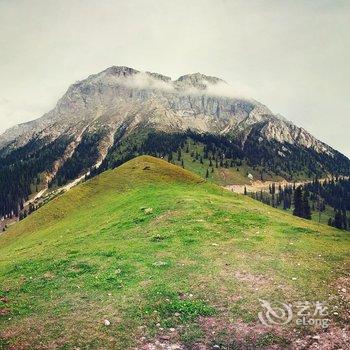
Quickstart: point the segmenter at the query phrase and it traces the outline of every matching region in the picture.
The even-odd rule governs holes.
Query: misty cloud
[[[121,84],[126,86],[127,87],[137,89],[151,89],[162,90],[171,92],[174,91],[174,85],[171,83],[160,80],[153,77],[149,74],[145,72],[140,72],[136,74],[123,79],[119,79],[120,83]]]

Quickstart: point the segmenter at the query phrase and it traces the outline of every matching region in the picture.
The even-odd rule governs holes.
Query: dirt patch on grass
[[[172,218],[178,215],[180,213],[177,211],[173,211],[169,210],[159,215],[152,220],[151,220],[150,224],[152,225],[161,223],[162,222],[167,221]]]
[[[312,335],[306,335],[305,337],[293,340],[293,346],[289,349],[298,350],[342,350],[349,349],[350,339],[350,331],[349,327],[342,328],[338,326],[332,326],[322,332],[317,333]]]
[[[258,287],[269,286],[271,285],[271,281],[268,277],[261,275],[255,275],[248,272],[237,271],[234,273],[234,277],[240,281],[241,281],[250,285],[251,286]]]
[[[187,348],[182,345],[178,343],[172,343],[168,341],[161,338],[151,342],[147,343],[143,345],[139,348],[134,349],[137,350],[188,350]]]
[[[25,350],[30,349],[30,344],[24,339],[20,339],[24,337],[21,333],[22,329],[19,327],[15,328],[9,328],[4,331],[0,333],[0,345],[2,344],[6,344],[6,347],[3,349],[14,350]],[[33,333],[32,337],[36,337]],[[0,349],[2,349],[1,346]]]
[[[179,335],[178,331],[174,328],[164,330],[160,328],[160,331],[158,335],[152,339],[147,339],[146,337],[142,337],[138,346],[135,350],[188,350],[184,345],[180,343],[179,339]]]
[[[211,317],[202,317],[199,321],[200,326],[203,331],[204,337],[201,343],[197,343],[194,349],[201,350],[212,349],[216,347],[218,349],[239,349],[243,350],[264,349],[286,349],[289,342],[281,330],[277,328],[272,328],[256,323],[244,323],[241,319],[233,323],[221,318]]]
[[[280,350],[284,349],[295,350],[332,350],[349,349],[348,345],[350,342],[350,332],[349,327],[332,326],[326,329],[322,329],[315,332],[310,330],[285,328],[280,326],[269,327],[258,323],[246,323],[241,320],[231,323],[219,318],[211,317],[204,317],[198,320],[206,339],[192,349],[201,350],[213,349],[213,345],[218,344],[222,349],[259,350],[263,349],[268,350]]]
[[[281,330],[275,327],[275,328],[268,327],[264,325],[259,323],[255,323],[249,324],[245,323],[241,320],[237,320],[233,325],[233,326],[235,337],[239,342],[244,342],[248,339],[253,342],[255,342],[263,336],[263,335],[272,333],[282,335]]]
[[[6,308],[0,308],[0,316],[6,316],[10,314],[10,309]]]
[[[348,276],[342,276],[336,280],[335,286],[341,298],[342,299],[348,302],[350,302],[350,277]]]
[[[333,298],[337,300],[337,307],[336,305],[337,310],[335,310],[334,314],[338,317],[343,320],[343,323],[349,321],[350,319],[350,311],[349,307],[350,299],[350,276],[342,276],[335,280],[334,285],[335,294]]]

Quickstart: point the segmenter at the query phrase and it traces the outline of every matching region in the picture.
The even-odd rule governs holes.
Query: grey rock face
[[[138,127],[150,126],[156,129],[168,132],[183,131],[189,129],[201,133],[226,134],[241,140],[242,144],[248,139],[253,128],[261,125],[259,139],[274,140],[313,149],[317,152],[331,155],[333,151],[330,147],[319,141],[305,130],[296,126],[270,111],[266,106],[254,100],[235,97],[227,83],[219,78],[207,76],[199,73],[185,75],[174,81],[169,77],[157,73],[143,72],[127,67],[112,66],[101,72],[71,85],[65,94],[58,102],[55,108],[37,120],[13,127],[0,136],[0,151],[4,153],[25,144],[34,137],[53,140],[62,135],[77,137],[83,132],[87,132],[101,128],[105,129],[110,138],[121,125],[128,125],[129,131],[134,130]]]

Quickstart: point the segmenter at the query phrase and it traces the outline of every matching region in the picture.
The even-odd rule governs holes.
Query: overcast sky
[[[59,0],[0,0],[0,132],[18,123],[37,118],[51,109],[70,84],[113,65],[125,65],[141,70],[148,70],[165,74],[175,78],[184,74],[198,72],[223,78],[243,94],[254,98],[267,105],[273,112],[281,114],[309,131],[323,141],[350,156],[350,1],[324,0],[247,1],[225,0],[113,0]]]

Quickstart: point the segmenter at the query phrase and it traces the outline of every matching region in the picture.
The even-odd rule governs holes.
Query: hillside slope
[[[215,344],[222,349],[330,349],[329,344],[345,348],[349,331],[345,328],[347,316],[345,300],[349,297],[348,252],[350,247],[348,234],[287,215],[243,196],[231,193],[183,169],[153,157],[143,156],[132,160],[113,170],[108,171],[78,186],[47,204],[0,236],[0,349],[211,349]],[[294,323],[270,328],[259,323],[258,314],[261,309],[259,299],[275,302],[294,303],[298,301],[325,301],[329,307],[330,327],[325,331],[317,327],[296,327]]]
[[[265,105],[250,98],[239,97],[227,83],[218,78],[198,73],[185,75],[175,80],[160,74],[140,71],[128,67],[112,66],[103,71],[71,85],[53,109],[38,119],[12,128],[0,135],[0,216],[17,215],[30,195],[40,192],[44,188],[62,186],[88,173],[91,168],[109,169],[139,155],[146,154],[161,157],[167,157],[181,148],[186,139],[202,143],[207,155],[225,171],[224,162],[232,164],[231,168],[243,163],[256,171],[260,179],[275,175],[289,180],[308,177],[321,177],[330,174],[350,175],[350,159],[317,139],[305,130],[269,110]],[[218,176],[221,181],[224,176],[218,171]]]

